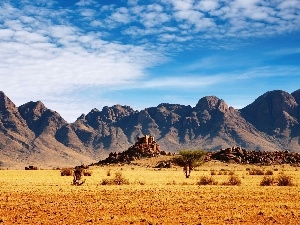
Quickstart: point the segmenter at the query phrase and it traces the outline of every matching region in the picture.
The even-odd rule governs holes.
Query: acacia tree
[[[207,153],[203,150],[180,150],[179,153],[180,156],[176,159],[177,163],[183,166],[183,170],[185,173],[186,178],[189,178],[191,171],[195,166],[201,164],[206,154]]]

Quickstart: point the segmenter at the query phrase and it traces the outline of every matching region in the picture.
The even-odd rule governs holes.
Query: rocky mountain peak
[[[0,110],[4,110],[16,108],[15,104],[6,96],[4,92],[0,91]]]
[[[272,134],[277,133],[281,133],[285,130],[290,126],[297,124],[295,117],[297,117],[297,111],[298,105],[294,97],[290,94],[284,91],[278,90],[267,92],[259,97],[251,104],[240,110],[245,119],[247,120],[255,126],[260,130],[267,133]]]
[[[35,120],[41,117],[42,115],[47,109],[44,104],[40,101],[35,102],[31,101],[27,103],[20,106],[18,107],[19,111],[23,118],[27,118],[29,117]]]
[[[26,122],[22,117],[18,111],[18,109],[15,105],[4,93],[5,92],[0,92],[0,129],[5,131],[6,132],[12,131],[16,133],[16,134],[20,134],[26,137],[32,137],[32,133],[28,128]],[[1,146],[1,142],[0,140],[0,144]]]
[[[84,113],[82,114],[81,115],[81,116],[76,119],[78,120],[84,120],[86,116]]]
[[[228,106],[224,100],[217,98],[219,97],[213,96],[207,96],[200,99],[195,107],[195,108],[198,112],[199,110],[202,111],[206,110],[209,111],[215,110],[217,109],[224,112],[229,110]]]
[[[130,107],[128,106],[123,106],[118,104],[111,107],[106,107],[108,106],[103,107],[102,112],[101,111],[102,116],[106,118],[107,120],[111,122],[115,122],[115,121],[119,120],[119,119],[129,115],[135,111]]]
[[[300,105],[300,89],[298,90],[291,93],[291,94],[294,98],[298,105]]]

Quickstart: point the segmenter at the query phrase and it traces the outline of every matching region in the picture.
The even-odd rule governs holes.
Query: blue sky
[[[88,113],[91,109],[118,104],[131,106],[135,110],[156,106],[161,103],[172,103],[195,106],[200,98],[211,94],[225,100],[229,105],[239,109],[253,102],[257,97],[270,90],[283,90],[290,93],[300,88],[300,0],[164,0],[152,0],[148,1],[136,0],[103,0],[99,1],[87,0],[41,0],[31,1],[2,0],[0,4],[0,89],[18,106],[29,101],[42,101],[47,107],[60,113],[68,122],[72,122],[83,113]]]

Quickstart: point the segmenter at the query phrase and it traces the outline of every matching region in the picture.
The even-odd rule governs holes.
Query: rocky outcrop
[[[234,163],[251,164],[270,165],[291,164],[296,165],[300,165],[300,153],[291,152],[287,151],[274,151],[276,152],[259,151],[247,150],[240,147],[234,147],[230,148],[222,149],[220,151],[212,152],[207,154],[206,160],[218,160],[224,162],[230,163],[230,162]]]
[[[140,137],[137,138],[137,142],[132,146],[128,148],[128,150],[120,152],[111,152],[107,158],[98,162],[96,165],[112,164],[123,163],[129,163],[138,159],[155,157],[162,154],[167,154],[163,151],[161,151],[159,146],[152,136],[147,135],[145,136],[140,138]]]

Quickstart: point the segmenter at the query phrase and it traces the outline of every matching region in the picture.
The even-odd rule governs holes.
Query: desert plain
[[[61,176],[60,170],[0,170],[0,224],[70,224],[167,224],[260,224],[289,224],[293,225],[300,224],[300,168],[288,165],[260,166],[260,170],[273,172],[273,177],[283,174],[290,176],[293,182],[293,186],[259,186],[264,176],[260,175],[249,175],[249,169],[258,167],[253,165],[226,164],[215,161],[206,163],[194,169],[189,178],[185,178],[182,168],[176,166],[166,169],[153,168],[145,161],[139,164],[91,167],[92,176],[84,176],[85,182],[81,187],[72,185],[73,176]],[[113,178],[115,173],[120,173],[130,183],[122,185],[102,185],[103,180]],[[239,178],[242,183],[238,186],[225,184],[228,178],[232,173]],[[202,176],[211,177],[218,184],[208,185],[199,185],[199,181]]]

